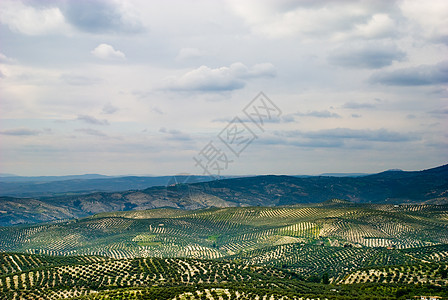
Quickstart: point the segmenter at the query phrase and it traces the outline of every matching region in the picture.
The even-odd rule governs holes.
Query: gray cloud
[[[448,83],[448,61],[444,61],[434,65],[422,65],[417,67],[413,67],[400,69],[393,71],[385,71],[374,74],[370,77],[370,82],[382,84],[386,85],[407,86],[413,86],[432,85]]]
[[[115,106],[110,103],[106,103],[103,108],[102,111],[105,114],[112,114],[118,111],[119,110],[118,107]]]
[[[83,31],[93,33],[136,33],[143,32],[145,29],[141,22],[134,12],[128,10],[130,6],[125,6],[121,3],[116,1],[100,0],[90,0],[88,1],[67,1],[62,8],[63,14],[70,23],[70,24]]]
[[[379,129],[377,130],[363,129],[336,128],[334,129],[323,130],[312,132],[308,132],[303,134],[304,137],[315,139],[315,138],[319,139],[323,138],[328,139],[354,139],[362,141],[392,142],[402,142],[415,140],[419,139],[415,135],[411,134],[407,134],[396,132],[390,131],[386,129]]]
[[[331,111],[325,110],[321,110],[323,111],[313,111],[306,113],[301,113],[299,112],[294,115],[301,116],[305,116],[321,118],[341,118],[341,116],[339,114],[330,112]]]
[[[322,148],[332,148],[343,147],[344,145],[344,141],[335,139],[328,139],[326,140],[313,140],[297,141],[293,141],[289,143],[290,145],[300,147]]]
[[[448,114],[448,108],[440,108],[442,109],[434,110],[430,111],[429,113],[433,116],[439,118],[446,118]]]
[[[0,131],[0,134],[14,136],[35,136],[40,134],[42,132],[38,130],[29,129],[25,128],[16,128],[14,129],[10,129],[2,131]]]
[[[84,128],[80,129],[77,129],[74,131],[79,132],[89,135],[101,137],[108,137],[107,134],[104,133],[98,130],[93,129],[89,128]]]
[[[263,120],[264,123],[291,123],[296,121],[294,117],[298,114],[287,114],[279,117],[274,117],[270,119]],[[223,118],[217,118],[212,120],[211,122],[223,123],[227,123],[231,122],[234,118],[235,117],[225,117]],[[242,117],[239,117],[242,122],[247,123],[254,123],[252,122],[254,121],[249,118],[241,116]]]
[[[281,122],[286,123],[290,123],[295,122],[295,119],[293,114],[288,114],[280,116],[280,118]],[[275,119],[277,119],[276,117]]]
[[[164,127],[163,127],[159,129],[159,132],[165,134],[169,140],[182,141],[190,141],[191,139],[191,137],[187,134],[180,131],[179,130],[167,129]]]
[[[299,131],[296,135],[289,132],[276,132],[276,136],[266,137],[264,136],[253,143],[267,145],[274,145],[289,146],[311,148],[335,148],[344,146],[344,141],[339,139],[313,139],[315,140],[301,138]]]
[[[89,124],[98,125],[109,125],[109,122],[106,120],[105,119],[103,120],[98,119],[92,116],[86,115],[78,115],[77,120],[85,122]]]
[[[325,148],[332,147],[349,147],[355,142],[357,142],[357,148],[362,147],[368,147],[365,143],[374,142],[397,143],[420,140],[420,137],[413,133],[403,133],[391,131],[384,129],[379,129],[375,130],[365,129],[336,128],[332,129],[328,129],[315,131],[275,131],[275,137],[268,139],[261,139],[260,143],[272,144],[289,145],[301,147],[321,147]]]
[[[160,115],[164,115],[165,114],[161,109],[157,107],[153,107],[152,109],[151,107],[151,111],[155,113]]]
[[[144,32],[146,29],[142,23],[137,11],[129,2],[104,0],[84,0],[80,1],[54,0],[25,0],[21,1],[5,1],[5,9],[0,15],[0,21],[8,25],[12,30],[29,35],[40,35],[58,33],[66,34],[71,31],[71,26],[81,31],[85,32],[98,34],[111,33],[123,33],[127,34]]]
[[[345,46],[336,50],[330,55],[328,59],[330,63],[337,65],[356,68],[361,68],[376,69],[391,65],[393,61],[402,61],[407,55],[394,46],[390,45],[380,45],[367,43],[360,46],[353,47]]]

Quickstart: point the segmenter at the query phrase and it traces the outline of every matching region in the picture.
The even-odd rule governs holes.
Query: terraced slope
[[[181,258],[155,258],[109,259],[94,257],[55,258],[47,256],[6,253],[0,263],[0,269],[12,262],[16,270],[0,274],[0,299],[16,300],[25,299],[199,299],[373,299],[396,299],[398,294],[409,297],[429,292],[438,295],[448,296],[448,291],[441,287],[446,265],[409,265],[398,267],[388,267],[365,270],[358,270],[345,276],[339,285],[322,284],[305,281],[297,273],[284,269],[272,267],[251,265],[231,260],[216,261]],[[409,270],[424,273],[426,281],[409,289],[409,283],[416,283],[412,277],[403,275]],[[377,285],[360,285],[359,282],[368,282],[378,278],[385,282]],[[27,262],[40,262],[30,266]],[[436,285],[429,285],[425,282],[435,282]]]
[[[317,299],[361,299],[375,294],[375,299],[398,299],[397,295],[409,298],[419,294],[448,295],[447,285],[448,259],[448,233],[447,206],[431,205],[415,205],[403,206],[347,203],[347,201],[334,200],[319,204],[276,207],[219,208],[192,211],[168,209],[106,213],[82,219],[28,226],[0,227],[0,299],[55,299],[66,298],[91,299],[252,299]]]
[[[294,273],[276,268],[244,265],[229,261],[214,261],[173,258],[162,259],[158,258],[142,258],[118,260],[110,259],[99,259],[95,257],[75,257],[63,264],[52,265],[55,261],[53,257],[32,255],[4,254],[6,259],[0,262],[0,268],[12,261],[18,270],[0,275],[0,283],[1,299],[54,299],[87,295],[95,291],[115,289],[126,287],[146,287],[150,286],[181,287],[196,285],[208,286],[246,282],[262,282],[266,288],[272,287],[275,291],[279,284],[288,289],[293,289],[304,294],[312,289],[309,285],[297,280],[298,276]],[[39,261],[47,267],[37,264],[34,268],[25,262]],[[273,282],[279,282],[276,286]]]
[[[8,227],[0,227],[0,251],[6,251],[61,255],[101,255],[116,258],[147,257],[183,257],[212,259],[282,244],[319,245],[338,247],[349,246],[357,248],[366,247],[393,247],[399,249],[436,245],[448,243],[448,222],[446,218],[448,206],[426,205],[416,205],[404,206],[348,204],[335,201],[317,205],[282,207],[258,207],[211,209],[191,211],[168,209],[106,213],[83,219],[30,226]]]
[[[41,268],[50,268],[56,266],[94,263],[109,261],[109,258],[92,256],[52,256],[32,255],[21,253],[0,253],[0,276],[8,275],[16,273],[28,271]]]
[[[434,264],[429,263],[424,264],[389,266],[362,269],[345,276],[340,282],[342,284],[365,283],[379,283],[412,284],[431,284],[435,285],[446,286],[448,282],[448,266],[446,263],[442,264]]]

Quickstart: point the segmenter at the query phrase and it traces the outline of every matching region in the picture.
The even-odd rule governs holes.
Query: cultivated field
[[[315,296],[331,299],[350,299],[366,297],[373,291],[381,299],[396,299],[396,293],[410,296],[423,291],[446,295],[448,264],[448,207],[433,205],[410,205],[406,206],[355,204],[334,200],[323,204],[280,207],[217,208],[192,211],[168,209],[106,213],[82,219],[54,223],[0,228],[0,289],[3,299],[53,299],[78,297],[92,299],[303,299]]]

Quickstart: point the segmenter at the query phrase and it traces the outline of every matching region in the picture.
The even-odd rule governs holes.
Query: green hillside
[[[104,213],[81,219],[26,226],[0,227],[0,289],[4,299],[54,299],[80,297],[84,299],[252,299],[256,298],[281,299],[320,298],[337,299],[361,299],[375,293],[377,299],[394,299],[424,292],[447,296],[448,232],[448,205],[410,205],[356,204],[339,200],[332,200],[325,203],[277,207],[236,207],[195,210],[163,209]]]
[[[334,201],[322,204],[281,207],[260,207],[208,209],[191,211],[171,209],[106,213],[82,219],[30,226],[0,227],[0,250],[59,255],[102,255],[115,258],[148,257],[186,257],[206,259],[214,259],[262,248],[287,244],[310,245],[324,245],[321,247],[348,247],[358,248],[393,247],[399,249],[435,245],[448,243],[448,205],[408,205],[404,206],[361,204],[347,204]]]
[[[426,293],[448,296],[447,290],[440,285],[446,282],[439,270],[446,270],[446,264],[434,269],[426,265],[425,279],[436,282],[436,284],[417,284],[411,287],[401,284],[387,284],[387,280],[393,280],[398,278],[395,273],[393,277],[387,275],[379,278],[386,278],[384,284],[368,284],[360,285],[353,282],[371,281],[362,274],[375,274],[370,270],[349,274],[337,285],[322,283],[312,278],[306,280],[295,272],[279,268],[246,264],[230,260],[219,261],[184,258],[153,258],[111,259],[87,256],[67,258],[9,253],[1,255],[0,267],[13,265],[9,271],[0,273],[0,299],[166,299],[317,299],[373,299],[397,299],[397,295],[408,296]],[[405,267],[418,271],[422,269],[421,265]],[[390,267],[386,270],[396,269]]]

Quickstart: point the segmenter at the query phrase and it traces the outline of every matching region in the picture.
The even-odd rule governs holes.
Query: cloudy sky
[[[220,174],[318,174],[324,172],[376,172],[392,168],[419,170],[448,163],[448,150],[448,2],[444,0],[416,1],[226,0],[150,0],[2,0],[0,6],[0,146],[1,172],[22,175],[54,175],[100,173],[109,175],[128,174],[165,175],[183,173],[203,174],[203,170],[198,161],[221,164]],[[244,108],[262,91],[278,109],[260,128],[244,113]],[[236,157],[221,137],[235,116],[253,136]]]

